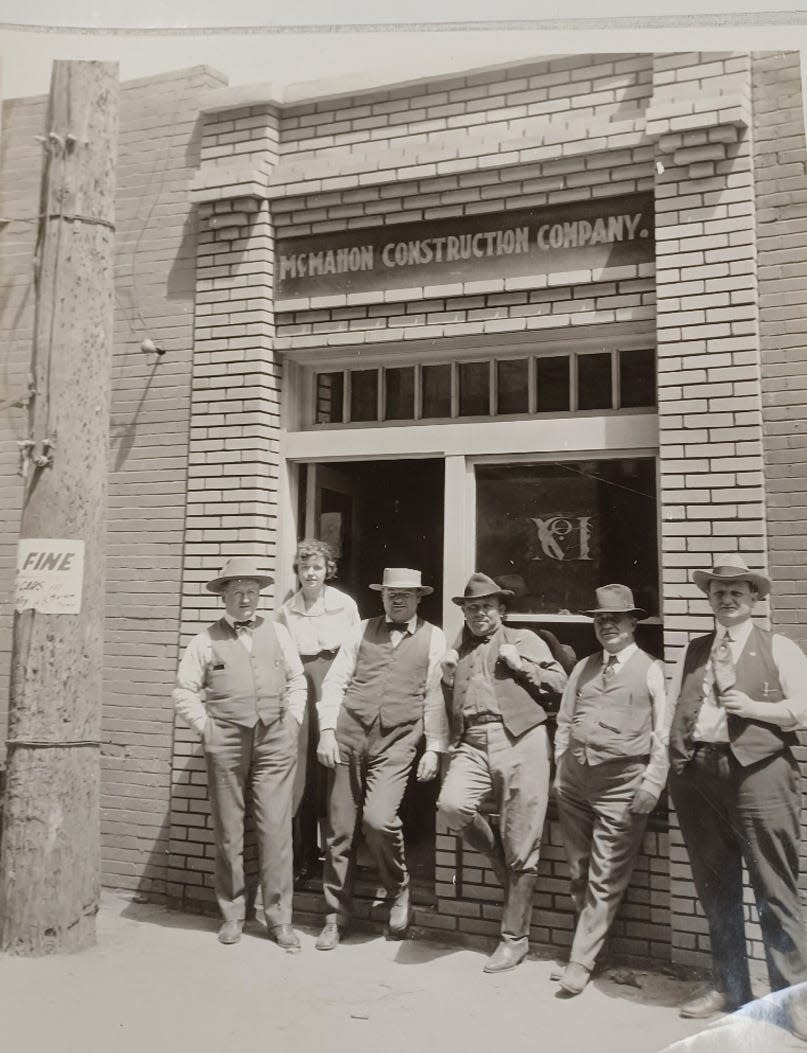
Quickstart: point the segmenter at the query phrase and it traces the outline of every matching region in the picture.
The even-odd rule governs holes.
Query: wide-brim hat
[[[369,589],[379,591],[386,588],[411,589],[417,590],[421,595],[430,595],[434,591],[432,587],[423,585],[421,571],[409,568],[384,568],[381,584],[370,584]]]
[[[632,591],[629,587],[616,583],[597,588],[595,591],[597,607],[581,612],[592,617],[597,614],[614,613],[630,614],[641,620],[647,618],[648,614],[646,610],[635,605]]]
[[[511,599],[514,595],[514,590],[502,588],[493,579],[481,572],[475,572],[469,579],[465,587],[463,595],[452,597],[452,602],[462,607],[466,601],[485,598],[494,597],[503,600]]]
[[[765,597],[771,592],[771,581],[766,575],[760,572],[750,570],[740,556],[729,554],[718,558],[712,571],[695,570],[692,575],[693,582],[704,592],[708,594],[710,581],[733,582],[745,580],[755,587],[760,599]]]
[[[206,587],[209,592],[220,594],[228,581],[238,578],[246,578],[256,580],[262,589],[274,583],[274,579],[259,568],[257,560],[251,557],[234,557],[227,561],[218,576],[207,583]]]

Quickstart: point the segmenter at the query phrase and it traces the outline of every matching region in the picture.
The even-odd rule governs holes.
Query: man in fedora
[[[268,933],[284,951],[300,950],[299,938],[291,926],[293,882],[292,841],[292,792],[299,731],[306,702],[307,689],[302,665],[287,629],[256,614],[261,590],[274,582],[251,557],[230,559],[219,575],[207,584],[207,590],[222,597],[224,615],[191,640],[182,658],[173,697],[177,714],[200,734],[208,773],[208,787],[215,842],[215,894],[224,920],[217,939],[231,945],[240,939],[247,908],[243,854],[246,787],[251,789],[260,861],[260,881]]]
[[[384,615],[362,621],[342,645],[323,683],[321,700],[317,705],[320,730],[318,760],[333,771],[330,781],[323,888],[327,909],[326,920],[315,946],[320,950],[335,949],[353,913],[351,889],[357,837],[361,828],[390,902],[389,931],[391,938],[403,938],[410,923],[410,889],[399,810],[418,746],[425,733],[426,748],[416,774],[420,781],[433,780],[439,769],[439,754],[446,749],[447,723],[440,679],[446,640],[441,630],[417,616],[420,599],[434,590],[422,584],[420,571],[407,568],[385,568],[381,583],[369,587],[381,593]]]
[[[750,570],[738,555],[726,555],[709,571],[695,570],[692,581],[706,594],[716,622],[715,631],[692,640],[677,664],[670,693],[675,705],[670,732],[670,789],[689,856],[696,889],[708,921],[713,965],[712,987],[680,1007],[682,1017],[704,1018],[736,1008],[752,999],[745,940],[742,866],[745,862],[758,909],[771,989],[775,991],[807,981],[807,944],[799,896],[799,860],[801,787],[798,767],[792,753],[797,730],[807,728],[807,660],[796,643],[760,628],[751,620],[754,603],[770,594],[771,582],[764,574]]]
[[[503,626],[507,600],[514,594],[478,571],[470,577],[462,596],[452,598],[463,609],[465,625],[457,648],[446,654],[444,680],[452,689],[449,710],[452,746],[451,759],[436,808],[447,824],[488,860],[505,893],[499,945],[483,967],[486,972],[500,972],[517,966],[527,954],[531,908],[549,789],[550,749],[541,702],[561,695],[567,676],[543,640],[531,631]],[[497,832],[479,810],[480,804],[491,797],[499,819]]]
[[[563,992],[576,996],[585,988],[630,880],[650,812],[655,805],[667,779],[667,720],[664,675],[661,664],[637,646],[634,637],[638,621],[647,617],[647,612],[635,605],[631,589],[618,583],[596,589],[596,608],[582,612],[593,618],[595,635],[602,649],[579,662],[569,677],[558,715],[555,743],[556,776],[555,789],[562,834],[570,870],[570,889],[576,913],[576,925],[568,963],[559,979]]]

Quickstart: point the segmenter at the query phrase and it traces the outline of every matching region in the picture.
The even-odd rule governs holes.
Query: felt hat
[[[490,577],[481,572],[475,572],[469,579],[465,587],[463,595],[452,597],[452,602],[462,607],[466,601],[484,598],[493,597],[505,600],[512,598],[514,594],[513,590],[502,588]]]
[[[257,560],[252,557],[232,557],[224,566],[218,576],[207,583],[206,587],[209,592],[220,594],[228,581],[238,578],[243,578],[256,580],[262,589],[273,583],[274,579],[259,568]]]
[[[767,576],[759,572],[751,571],[739,555],[730,554],[718,557],[712,571],[695,570],[692,575],[694,583],[700,587],[702,591],[708,594],[710,581],[732,582],[746,580],[756,588],[759,599],[766,597],[771,590],[771,581]]]
[[[632,590],[626,586],[619,584],[611,584],[595,589],[597,607],[581,612],[592,617],[597,614],[612,613],[620,613],[631,614],[640,620],[648,617],[647,611],[635,605]]]

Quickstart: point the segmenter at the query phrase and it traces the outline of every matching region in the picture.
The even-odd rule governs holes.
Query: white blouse
[[[276,611],[276,620],[285,626],[289,631],[299,654],[305,656],[314,655],[324,650],[337,650],[349,634],[352,628],[360,623],[360,617],[356,603],[350,596],[327,584],[319,598],[306,610],[302,590],[296,592]]]

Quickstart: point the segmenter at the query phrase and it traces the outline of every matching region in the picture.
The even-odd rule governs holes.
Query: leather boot
[[[506,889],[508,873],[497,838],[489,822],[480,814],[476,813],[472,822],[463,829],[462,836],[468,845],[487,859],[499,883]]]
[[[505,900],[502,916],[502,938],[494,953],[488,960],[483,970],[487,973],[504,971],[514,968],[526,957],[529,947],[529,929],[533,892],[537,878],[536,873],[510,872],[506,890]]]

